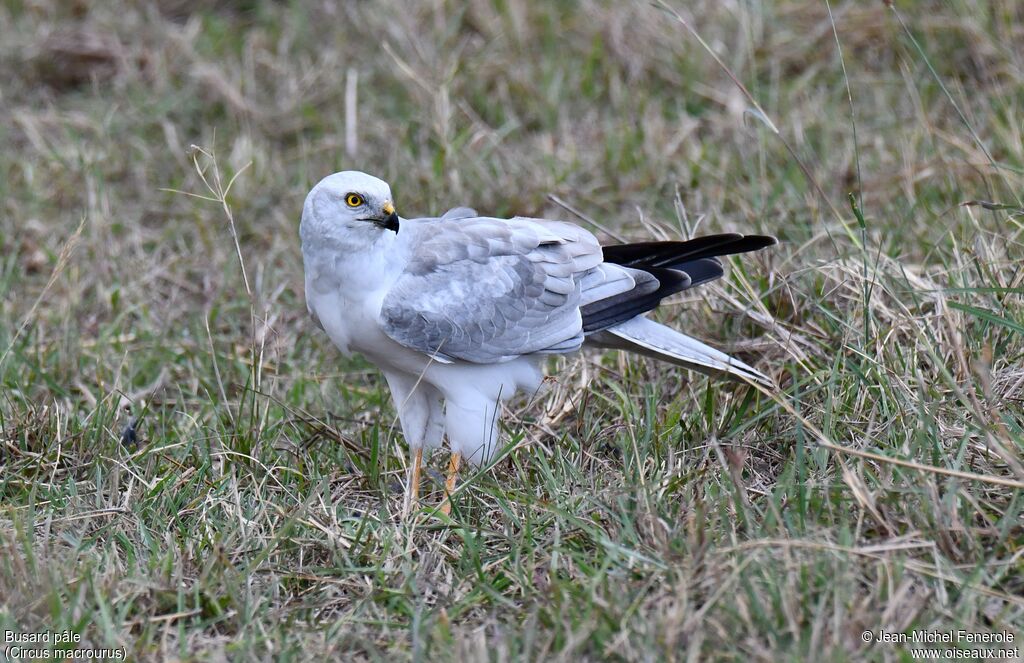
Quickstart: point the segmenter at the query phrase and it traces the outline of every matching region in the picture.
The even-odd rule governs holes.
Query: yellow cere
[[[388,215],[395,213],[395,207],[390,201],[386,201],[382,207],[383,212]]]

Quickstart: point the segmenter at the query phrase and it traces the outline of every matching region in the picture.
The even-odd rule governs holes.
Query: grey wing
[[[602,261],[601,247],[591,233],[571,224],[519,218],[508,220],[474,217],[433,223],[413,240],[408,266],[385,297],[381,311],[381,323],[386,334],[399,343],[443,360],[455,359],[477,363],[494,363],[533,353],[568,352],[579,348],[583,341],[581,303],[585,302],[584,284],[604,279],[587,278]]]
[[[474,218],[478,216],[476,210],[468,207],[455,207],[445,212],[440,218],[442,220],[453,220]]]
[[[436,217],[429,217],[410,219],[405,219],[404,221],[418,224],[429,223],[434,223],[444,221],[453,221],[463,219],[471,219],[478,218],[478,212],[472,208],[459,206],[449,209],[440,216]]]

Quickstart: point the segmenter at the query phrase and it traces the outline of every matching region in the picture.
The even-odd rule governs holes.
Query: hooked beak
[[[397,234],[399,229],[399,219],[394,206],[390,201],[386,201],[382,207],[382,218],[378,221],[378,225]]]

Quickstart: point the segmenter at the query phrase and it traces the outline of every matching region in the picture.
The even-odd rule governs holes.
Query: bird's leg
[[[413,455],[410,479],[406,491],[404,510],[404,516],[407,517],[414,510],[418,507],[418,500],[420,483],[423,452],[423,448],[419,447],[413,451]]]
[[[444,515],[450,515],[451,507],[450,495],[454,492],[456,484],[462,456],[461,453],[456,452],[451,454],[445,487],[445,498],[440,510]]]

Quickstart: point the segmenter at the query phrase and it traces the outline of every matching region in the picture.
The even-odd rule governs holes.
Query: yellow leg
[[[414,451],[410,480],[407,487],[405,504],[404,515],[407,516],[418,507],[418,500],[420,483],[423,452],[422,446]]]
[[[454,492],[457,480],[459,467],[461,462],[461,453],[452,453],[450,459],[448,467],[448,473],[445,486],[445,496],[444,501],[441,506],[441,512],[446,515],[450,515],[451,508],[450,495]]]

